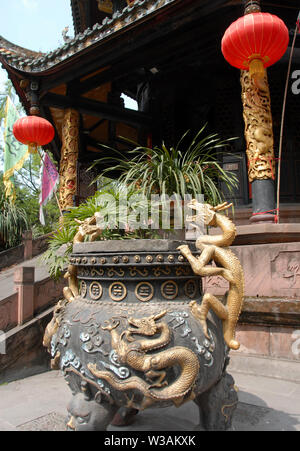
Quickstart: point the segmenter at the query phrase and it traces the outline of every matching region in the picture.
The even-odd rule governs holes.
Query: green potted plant
[[[105,156],[94,162],[93,166],[98,165],[105,166],[98,178],[98,180],[113,173],[119,173],[118,181],[126,186],[130,190],[138,189],[150,202],[155,195],[160,196],[161,205],[163,209],[170,211],[170,230],[161,232],[162,236],[166,238],[176,237],[180,239],[184,238],[185,232],[183,228],[179,231],[174,229],[175,204],[183,205],[184,201],[194,198],[201,199],[212,205],[216,205],[225,201],[220,186],[222,182],[230,193],[237,186],[238,181],[235,175],[231,172],[223,169],[220,163],[223,154],[228,154],[231,139],[222,140],[217,133],[205,134],[206,125],[191,139],[189,130],[185,133],[176,146],[168,148],[163,142],[161,146],[156,146],[152,148],[135,145],[134,149],[125,154],[110,147],[102,146],[109,150],[109,155]],[[181,215],[180,223],[184,224],[185,209],[181,207],[181,210],[177,209],[176,214]]]
[[[104,187],[78,207],[74,208],[64,216],[64,223],[52,236],[49,242],[49,248],[43,257],[44,262],[48,265],[51,275],[57,278],[65,267],[72,249],[72,242],[79,226],[76,220],[83,221],[96,213],[101,213],[105,217],[116,206],[117,215],[111,224],[108,220],[101,234],[101,240],[160,238],[171,238],[184,239],[184,230],[174,233],[171,220],[171,228],[159,232],[151,227],[137,227],[133,224],[138,214],[137,210],[142,211],[146,209],[151,222],[151,215],[159,208],[160,212],[166,208],[167,199],[171,199],[171,211],[174,204],[174,199],[180,202],[188,194],[192,199],[202,194],[206,202],[215,205],[223,201],[223,194],[219,187],[220,182],[224,182],[230,192],[237,184],[237,180],[234,174],[222,168],[219,161],[230,145],[231,139],[223,140],[216,133],[205,135],[205,125],[200,130],[192,140],[188,142],[190,132],[186,132],[175,147],[167,148],[164,143],[160,146],[152,148],[137,146],[126,154],[120,152],[107,146],[102,146],[110,151],[110,155],[95,161],[93,165],[106,165],[97,179]],[[123,215],[119,205],[120,198],[126,190],[129,208]],[[109,176],[113,173],[119,173],[118,179],[112,182]],[[161,199],[153,206],[153,195],[158,195]]]
[[[187,142],[190,132],[186,132],[175,147],[167,148],[163,142],[161,146],[156,146],[152,148],[137,146],[126,154],[106,146],[102,146],[110,150],[110,155],[102,157],[94,162],[93,166],[100,164],[106,166],[98,178],[108,175],[113,172],[119,172],[119,181],[124,184],[130,189],[138,189],[149,198],[153,194],[170,197],[174,195],[179,196],[183,199],[186,194],[195,197],[200,194],[204,195],[205,201],[213,205],[220,203],[224,200],[219,185],[223,181],[230,192],[236,186],[238,181],[234,174],[222,168],[220,164],[220,159],[223,154],[227,153],[232,139],[222,140],[216,133],[204,135],[205,125],[188,144]]]
[[[59,278],[66,267],[73,248],[73,241],[78,229],[78,223],[86,220],[92,217],[97,213],[102,217],[103,226],[99,240],[111,240],[146,239],[157,238],[158,234],[156,230],[147,227],[147,224],[141,222],[143,221],[142,214],[146,217],[150,217],[150,205],[144,197],[140,198],[139,195],[140,191],[136,189],[126,189],[127,202],[126,209],[122,209],[122,196],[126,188],[123,184],[110,181],[110,186],[97,191],[94,195],[90,197],[83,203],[77,207],[73,207],[70,211],[65,213],[64,217],[63,224],[58,225],[57,229],[50,238],[48,250],[42,255],[42,260],[48,267],[50,275],[55,279]],[[117,213],[112,215],[113,212]]]

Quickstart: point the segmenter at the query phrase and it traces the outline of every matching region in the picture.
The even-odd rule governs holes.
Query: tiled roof
[[[40,52],[32,51],[22,47],[16,45],[8,41],[2,37],[0,35],[0,54],[10,56],[12,57],[17,56],[23,56],[23,58],[36,58],[42,55],[42,53]]]
[[[3,60],[10,66],[14,68],[25,72],[36,73],[43,72],[61,63],[79,52],[108,37],[120,30],[134,24],[162,8],[179,0],[138,0],[131,6],[125,7],[123,11],[115,13],[111,18],[107,17],[103,20],[101,24],[95,24],[92,29],[88,28],[82,33],[78,34],[73,38],[68,39],[62,47],[48,53],[43,53],[33,52],[15,45],[0,37],[0,61]]]

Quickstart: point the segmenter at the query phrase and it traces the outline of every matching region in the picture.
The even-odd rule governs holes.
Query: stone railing
[[[42,253],[47,249],[48,245],[48,240],[52,233],[44,235],[36,239],[32,238],[32,231],[26,231],[23,235],[23,243],[16,247],[0,252],[0,271],[8,268],[14,265],[30,259]]]
[[[34,318],[34,316],[54,305],[62,294],[62,290],[65,284],[64,278],[57,282],[49,277],[39,281],[35,281],[34,267],[19,267],[15,269],[14,278],[15,293],[0,301],[0,331],[6,332],[16,326],[20,326]]]
[[[24,244],[22,244],[18,246],[4,251],[0,252],[0,271],[9,267],[15,264],[21,263],[24,259],[24,248],[25,248]]]
[[[257,356],[277,358],[296,361],[300,362],[300,241],[296,242],[233,246],[232,250],[238,257],[244,270],[245,278],[245,299],[237,330],[237,337],[241,344],[239,351],[233,351],[233,353],[251,354]],[[206,277],[203,282],[203,290],[222,298],[227,291],[230,285],[221,277]],[[282,224],[283,228],[288,224]],[[254,227],[259,228],[259,224]]]

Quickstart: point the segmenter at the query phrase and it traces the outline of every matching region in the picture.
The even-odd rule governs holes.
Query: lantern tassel
[[[38,152],[37,147],[37,143],[32,143],[34,142],[28,144],[28,150],[30,154],[36,154]]]

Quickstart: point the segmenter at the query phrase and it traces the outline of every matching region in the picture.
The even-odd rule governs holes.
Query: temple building
[[[221,52],[221,39],[227,27],[243,13],[246,2],[241,0],[144,0],[138,1],[72,0],[71,5],[74,23],[75,37],[71,38],[64,32],[64,46],[48,53],[40,53],[21,48],[0,37],[0,61],[6,70],[28,114],[31,107],[38,106],[41,114],[55,126],[56,136],[49,148],[59,164],[61,177],[60,196],[63,210],[82,201],[94,191],[89,185],[94,174],[85,172],[92,162],[103,154],[102,143],[127,150],[119,137],[126,137],[144,144],[159,144],[163,139],[168,145],[176,144],[181,136],[189,129],[196,132],[207,121],[209,131],[217,131],[223,138],[238,137],[232,144],[231,154],[224,158],[223,167],[236,172],[241,183],[234,196],[237,207],[236,218],[239,224],[248,223],[251,216],[251,203],[253,196],[260,198],[262,194],[254,194],[247,175],[249,164],[246,159],[240,72],[226,62]],[[283,154],[281,159],[280,210],[282,222],[300,222],[299,158],[299,115],[296,109],[300,98],[291,90],[292,76],[299,66],[300,50],[297,38],[293,56],[285,119]],[[277,163],[280,126],[284,89],[291,43],[288,50],[280,61],[268,69],[274,136],[274,169]],[[274,14],[281,18],[289,29],[291,42],[298,11],[293,0],[284,1],[261,1],[262,11]],[[138,111],[125,108],[122,93],[138,102]],[[260,213],[265,209],[275,209],[275,205],[257,206]],[[276,178],[276,170],[271,170],[265,178]]]
[[[55,138],[48,146],[59,166],[61,207],[64,211],[82,202],[96,190],[91,183],[96,173],[87,170],[93,162],[105,154],[102,144],[112,146],[126,152],[128,148],[121,136],[148,146],[159,144],[164,140],[167,145],[174,145],[188,129],[196,133],[207,122],[207,132],[218,132],[222,138],[238,137],[231,144],[230,152],[221,162],[223,167],[236,173],[240,183],[234,194],[226,196],[226,200],[233,200],[236,204],[234,220],[239,230],[234,246],[245,271],[245,302],[239,325],[240,340],[244,345],[240,352],[280,359],[299,360],[299,354],[292,353],[293,331],[299,329],[300,269],[299,261],[300,241],[300,43],[299,32],[294,41],[299,5],[295,0],[146,0],[71,0],[74,28],[74,38],[64,32],[64,45],[48,53],[35,52],[16,45],[0,37],[0,60],[14,86],[27,114],[38,113],[52,123],[55,128]],[[287,51],[279,61],[267,69],[266,87],[253,93],[247,84],[244,72],[230,65],[221,52],[221,40],[229,25],[245,14],[245,7],[271,13],[282,19],[289,31],[289,42]],[[255,156],[247,158],[247,122],[253,114],[263,125],[255,137],[258,150],[269,144],[270,157],[262,167]],[[292,45],[294,48],[287,93],[281,158],[280,209],[280,223],[276,224],[276,201],[277,169],[282,113],[289,62]],[[221,278],[208,278],[204,287],[221,296],[228,287]],[[268,110],[267,119],[261,118],[255,108],[255,96],[265,96],[264,104]],[[125,108],[123,94],[137,101],[137,110]],[[250,90],[252,106],[247,103],[247,94]],[[264,134],[266,128],[273,131]]]

